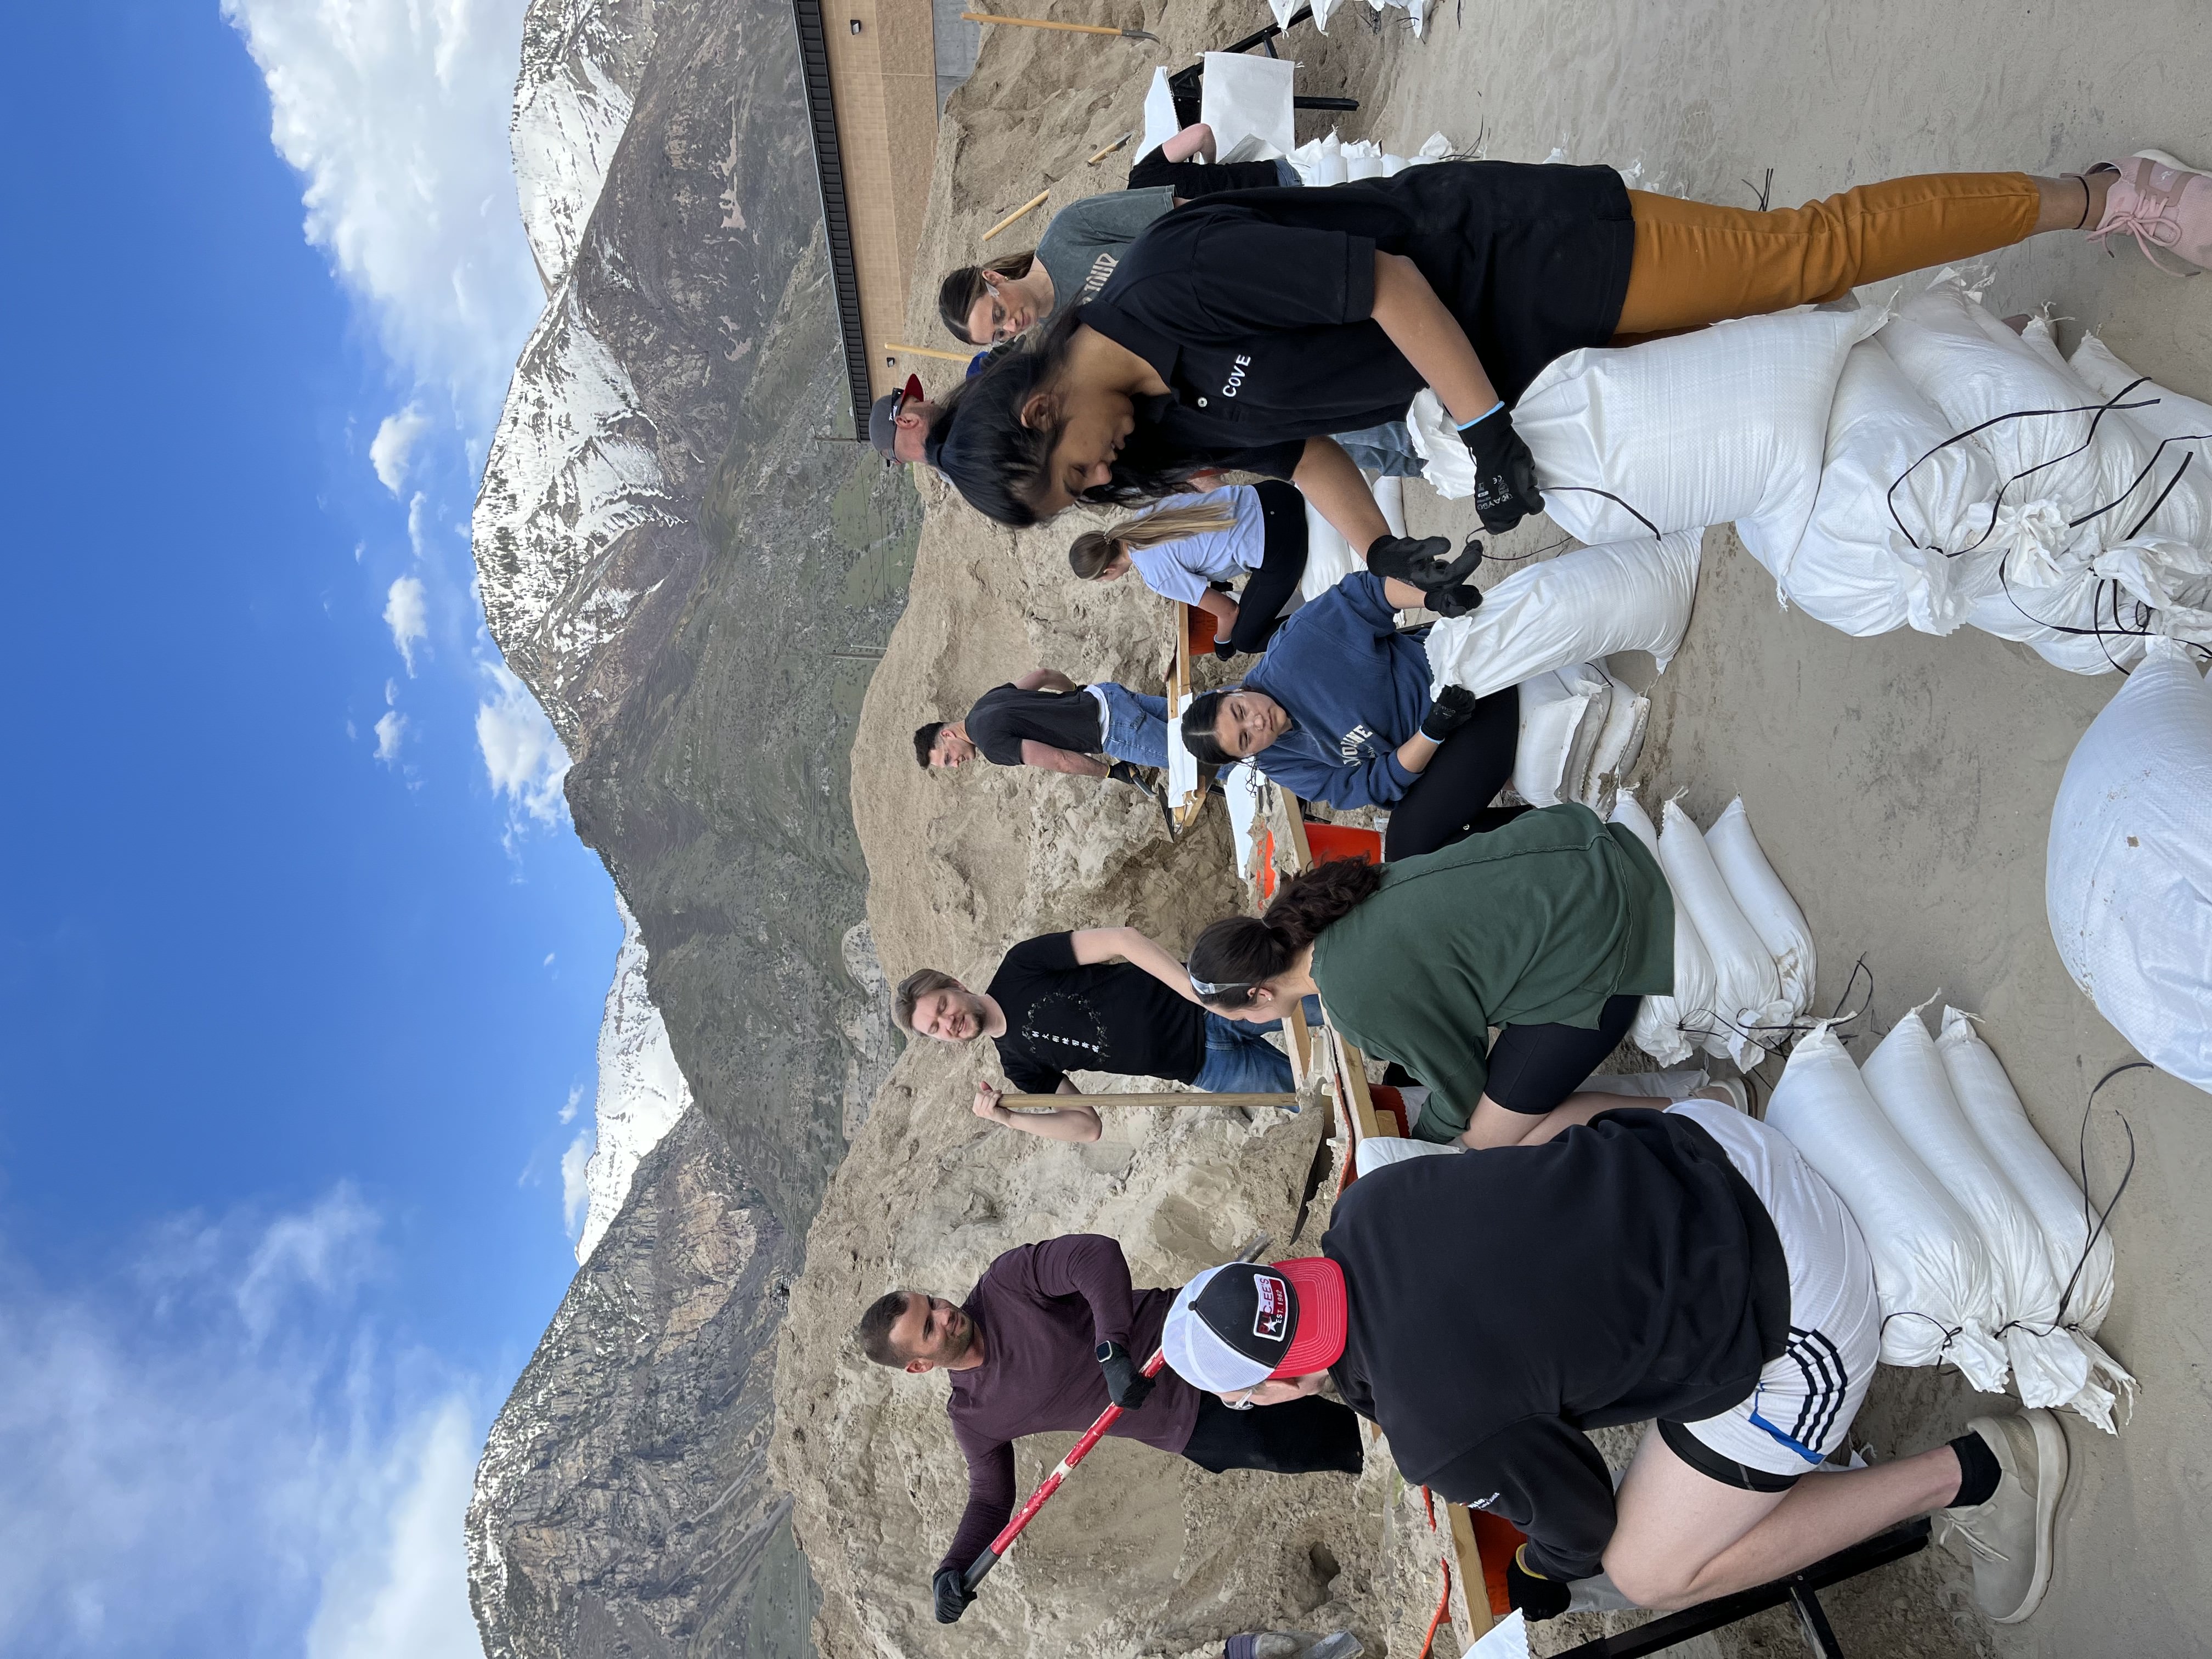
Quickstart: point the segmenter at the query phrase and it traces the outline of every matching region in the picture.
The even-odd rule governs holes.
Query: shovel
[[[1086,1456],[1124,1412],[1121,1407],[1109,1405],[1075,1443],[983,1553],[970,1564],[963,1577],[966,1589],[971,1595],[1073,1470]],[[1271,1245],[1271,1237],[1262,1232],[1235,1259],[1242,1262],[1254,1261]],[[1140,1372],[1146,1378],[1155,1377],[1164,1364],[1164,1350],[1156,1350]]]
[[[983,24],[1000,24],[1121,37],[1159,43],[1159,37],[1140,29],[1019,18],[964,11],[960,15],[963,20]]]

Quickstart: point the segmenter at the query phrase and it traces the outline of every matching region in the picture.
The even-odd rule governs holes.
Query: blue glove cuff
[[[1504,410],[1504,406],[1501,399],[1494,404],[1480,416],[1464,422],[1459,423],[1455,429],[1463,432]]]

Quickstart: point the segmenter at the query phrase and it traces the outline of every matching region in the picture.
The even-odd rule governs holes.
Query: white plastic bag
[[[2114,1288],[2114,1247],[2110,1232],[2099,1224],[2081,1189],[2035,1130],[1997,1058],[1974,1028],[1972,1016],[1947,1006],[1936,1046],[1956,1102],[1984,1148],[2037,1221],[2063,1303],[2057,1318],[2081,1347],[2092,1366],[2092,1376],[2069,1406],[2108,1432],[2114,1431],[2112,1408],[2120,1398],[2131,1401],[2136,1382],[2094,1339],[2108,1311]]]
[[[1771,867],[1754,835],[1741,796],[1735,798],[1706,833],[1707,845],[1732,896],[1774,962],[1782,1000],[1793,1018],[1806,1013],[1811,1006],[1817,972],[1814,941],[1801,908]]]
[[[1641,1003],[1631,1035],[1638,1048],[1667,1066],[1688,1059],[1708,1035],[1721,1029],[1713,1012],[1717,989],[1712,961],[1687,910],[1677,895],[1673,896],[1674,988],[1668,995],[1647,995]],[[1620,791],[1608,821],[1628,827],[1656,860],[1659,856],[1659,835],[1632,790]]]
[[[1956,1099],[1932,1037],[1916,1008],[1905,1014],[1867,1060],[1861,1074],[1883,1114],[1977,1226],[1991,1265],[1991,1303],[1981,1311],[1985,1325],[2004,1342],[2024,1405],[2053,1408],[2075,1399],[2089,1379],[2089,1358],[2059,1325],[2060,1287],[2052,1277],[2048,1248],[2033,1214],[1986,1150]]]
[[[1200,120],[1213,130],[1218,158],[1224,163],[1285,157],[1297,145],[1294,131],[1293,90],[1294,61],[1253,54],[1210,52],[1203,54]]]
[[[2212,1091],[2212,694],[2186,647],[2160,638],[2150,642],[2148,657],[2091,725],[2074,750],[2058,790],[2047,847],[2046,906],[2054,942],[2070,975],[2116,1029],[2154,1064],[2200,1089]]]
[[[1482,606],[1470,617],[1441,621],[1431,631],[1426,646],[1437,693],[1448,685],[1462,684],[1480,696],[1527,681],[1540,673],[1631,650],[1650,652],[1663,671],[1686,632],[1696,592],[1703,532],[1686,531],[1662,538],[1578,549],[1515,573],[1486,591]]]
[[[1985,1393],[2002,1389],[2008,1366],[2004,1349],[1988,1333],[1976,1310],[1990,1304],[1990,1264],[1972,1223],[1898,1134],[1877,1105],[1849,1054],[1824,1022],[1798,1042],[1769,1103],[1765,1121],[1789,1139],[1838,1194],[1858,1224],[1873,1259],[1883,1317],[1881,1359],[1894,1365],[1933,1365],[1948,1359]]]
[[[1610,703],[1591,751],[1586,773],[1577,798],[1603,816],[1610,816],[1618,789],[1639,757],[1648,726],[1651,700],[1601,669],[1611,685]]]
[[[1778,1043],[1794,1012],[1782,999],[1775,961],[1735,900],[1698,828],[1676,802],[1669,800],[1663,808],[1659,844],[1659,856],[1680,908],[1687,909],[1711,958],[1717,984],[1716,1008],[1723,1027],[1706,1042],[1709,1053],[1725,1054],[1747,1068],[1765,1059],[1765,1043]]]
[[[1808,309],[1729,322],[1632,347],[1587,349],[1569,353],[1547,366],[1513,409],[1513,424],[1534,455],[1547,514],[1566,532],[1587,543],[1609,542],[1758,517],[1773,545],[1795,547],[1817,494],[1830,410],[1846,352],[1881,323],[1879,313]]]
[[[1592,675],[1584,665],[1540,674],[1521,684],[1519,700],[1520,725],[1512,785],[1523,799],[1538,807],[1556,805],[1580,778],[1575,769],[1578,756],[1585,766],[1595,734],[1585,735],[1595,699],[1610,690],[1602,675]]]
[[[1946,635],[1964,623],[1975,598],[1995,579],[1996,550],[1958,555],[1988,516],[1974,513],[1995,495],[1997,478],[1987,454],[1972,443],[1942,446],[1953,434],[1932,404],[1917,392],[1877,338],[1859,342],[1848,354],[1831,411],[1818,493],[1802,536],[1793,547],[1778,544],[1771,520],[1746,520],[1736,526],[1746,546],[1776,577],[1778,595],[1817,620],[1856,637],[1878,635],[1908,624],[1920,631]]]

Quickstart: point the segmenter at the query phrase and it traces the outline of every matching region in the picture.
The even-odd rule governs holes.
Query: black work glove
[[[1484,526],[1495,534],[1510,529],[1528,515],[1543,511],[1544,502],[1537,489],[1532,455],[1512,426],[1510,413],[1501,406],[1459,432],[1474,462],[1476,476],[1474,500]]]
[[[1156,1379],[1143,1376],[1127,1352],[1116,1342],[1100,1343],[1097,1351],[1111,1403],[1127,1411],[1141,1407],[1156,1386]]]
[[[1107,775],[1110,780],[1151,793],[1152,786],[1140,769],[1127,761],[1117,760],[1110,763]]]
[[[1455,559],[1451,554],[1449,538],[1432,537],[1417,540],[1386,535],[1371,543],[1364,559],[1370,572],[1387,580],[1397,580],[1429,593],[1459,587],[1480,562],[1485,553],[1480,541],[1472,538]]]
[[[1435,742],[1440,743],[1474,718],[1477,711],[1479,699],[1468,687],[1454,685],[1445,687],[1435,698],[1419,728],[1421,735]]]
[[[966,1607],[976,1599],[975,1593],[966,1587],[964,1571],[946,1566],[934,1575],[933,1583],[934,1612],[937,1621],[945,1624],[955,1623],[960,1619]]]
[[[1431,592],[1425,595],[1425,606],[1443,618],[1455,618],[1470,615],[1481,605],[1484,595],[1481,590],[1469,584],[1462,584],[1449,588]]]
[[[1530,1572],[1523,1565],[1524,1542],[1508,1562],[1505,1577],[1510,1606],[1521,1611],[1528,1621],[1536,1622],[1559,1616],[1568,1610],[1572,1595],[1568,1584]]]

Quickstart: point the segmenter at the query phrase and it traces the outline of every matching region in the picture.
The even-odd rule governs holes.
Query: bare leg
[[[2053,179],[2038,177],[2034,179],[2041,199],[2033,234],[2094,228],[2102,219],[2111,184],[2117,175],[2109,172]]]
[[[1617,1529],[1604,1557],[1605,1568],[1622,1593],[1644,1607],[1679,1608],[1772,1581],[1905,1520],[1949,1503],[1958,1491],[1962,1471],[1948,1445],[1863,1470],[1808,1474],[1786,1493],[1751,1493],[1723,1484],[1682,1462],[1654,1431],[1648,1432],[1619,1492]]]

